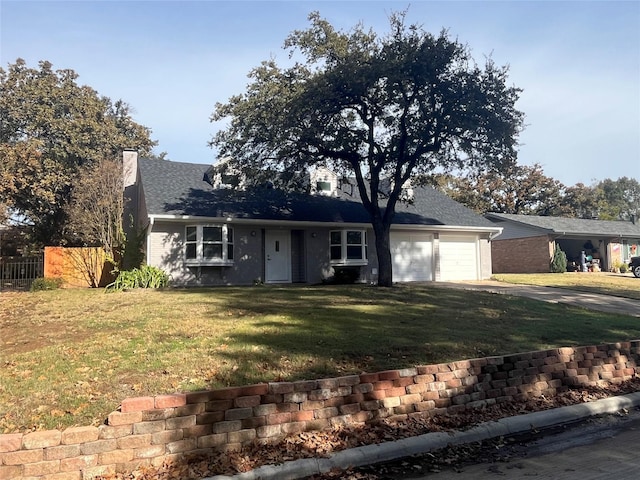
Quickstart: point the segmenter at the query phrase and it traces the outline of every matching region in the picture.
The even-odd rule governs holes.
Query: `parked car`
[[[629,268],[634,275],[635,277],[640,278],[640,256],[635,256],[637,257],[631,257],[629,264]]]

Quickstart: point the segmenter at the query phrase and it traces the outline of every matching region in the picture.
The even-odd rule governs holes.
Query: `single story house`
[[[493,273],[548,273],[555,243],[566,253],[568,262],[580,266],[581,251],[596,260],[600,269],[604,271],[611,271],[617,263],[628,263],[631,256],[640,255],[636,253],[640,242],[640,226],[634,221],[610,221],[587,219],[493,213],[487,213],[485,217],[504,229],[499,238],[491,242]]]
[[[140,229],[145,228],[145,249],[146,263],[160,268],[170,274],[174,285],[243,285],[255,283],[319,283],[331,277],[338,268],[356,268],[360,282],[376,282],[378,272],[374,236],[368,215],[353,184],[340,182],[334,174],[317,178],[315,193],[286,192],[270,187],[232,188],[210,177],[210,165],[138,158],[136,152],[126,151],[124,157],[126,206]],[[491,239],[500,233],[500,227],[430,187],[419,187],[408,192],[413,198],[412,204],[399,204],[391,230],[391,246],[393,261],[393,280],[397,282],[465,280],[487,279],[491,276]]]

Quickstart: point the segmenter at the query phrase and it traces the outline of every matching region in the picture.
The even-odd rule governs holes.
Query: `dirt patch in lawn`
[[[24,312],[32,309],[38,300],[23,293],[11,292],[1,293],[1,298],[6,307],[0,309],[0,345],[3,357],[7,358],[11,355],[36,351],[48,346],[64,342],[72,343],[85,337],[87,332],[83,329],[67,326],[60,328],[60,322],[63,312],[56,313],[52,312],[48,315],[44,313],[37,317],[25,316]]]

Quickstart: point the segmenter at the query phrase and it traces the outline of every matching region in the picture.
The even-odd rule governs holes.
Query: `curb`
[[[338,452],[327,458],[315,458],[295,460],[276,465],[266,465],[251,471],[229,476],[217,475],[202,480],[290,480],[301,479],[312,475],[326,473],[334,469],[347,470],[345,469],[395,460],[410,456],[444,448],[450,445],[457,445],[476,442],[506,435],[524,433],[532,429],[540,429],[573,423],[591,416],[616,413],[620,410],[640,406],[640,392],[590,402],[522,415],[483,423],[465,431],[435,432],[379,444],[367,445]]]

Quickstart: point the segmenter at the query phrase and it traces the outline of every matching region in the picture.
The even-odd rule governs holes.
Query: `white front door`
[[[291,283],[291,258],[290,243],[291,233],[287,230],[267,230],[265,233],[265,283]]]

